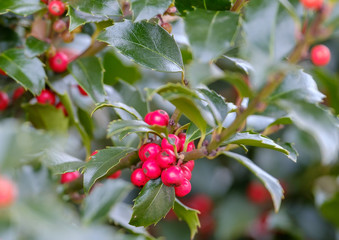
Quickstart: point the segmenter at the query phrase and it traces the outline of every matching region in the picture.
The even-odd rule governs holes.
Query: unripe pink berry
[[[132,184],[133,184],[138,187],[143,187],[149,180],[150,179],[146,176],[141,168],[137,168],[139,169],[134,170],[131,175],[131,180]]]
[[[17,188],[15,184],[10,180],[1,176],[0,177],[0,208],[5,208],[10,206],[15,200],[17,196]]]
[[[66,22],[60,19],[56,20],[53,24],[53,30],[58,33],[60,33],[66,30],[67,27]]]
[[[174,164],[176,161],[176,157],[173,151],[169,149],[164,149],[160,151],[156,157],[156,161],[160,168],[167,168]]]
[[[180,167],[176,166],[172,166],[162,171],[161,178],[164,185],[169,186],[180,186],[184,178]]]
[[[159,177],[160,177],[162,171],[155,160],[150,159],[150,160],[145,161],[142,166],[142,169],[144,173],[147,177],[151,179],[155,179]]]
[[[188,181],[190,180],[184,179],[181,184],[181,185],[175,187],[174,190],[175,188],[175,193],[177,197],[183,197],[187,195],[189,192],[190,194],[191,188],[191,183]]]

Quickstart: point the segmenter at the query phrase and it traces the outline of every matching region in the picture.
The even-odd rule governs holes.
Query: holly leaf
[[[320,210],[322,214],[325,218],[336,226],[339,227],[339,221],[336,213],[338,212],[339,208],[338,209],[339,203],[339,194],[337,191],[337,193],[333,195],[333,197],[328,199],[320,206]]]
[[[9,12],[9,11],[14,13],[20,15],[26,16],[34,13],[46,7],[45,3],[44,5],[40,0],[10,0],[6,1],[1,1],[0,4],[0,15]]]
[[[226,151],[221,154],[223,154],[236,160],[246,167],[258,177],[263,183],[267,189],[270,192],[273,202],[276,213],[279,209],[281,204],[281,200],[283,197],[283,189],[280,184],[278,180],[267,173],[260,168],[249,159],[248,158],[236,153]]]
[[[229,49],[236,34],[238,30],[239,15],[235,13],[231,12],[218,12],[196,9],[195,11],[189,12],[184,19],[186,32],[191,46],[194,59],[195,59],[201,62],[208,62],[216,59],[222,55]]]
[[[40,55],[45,52],[46,52],[49,47],[49,44],[46,42],[40,40],[32,36],[31,36],[26,39],[26,47],[24,51],[25,55],[30,58]]]
[[[82,219],[84,223],[89,224],[87,223],[103,221],[108,217],[110,209],[116,204],[125,198],[128,192],[132,189],[132,185],[126,181],[119,179],[113,180],[106,180],[102,185],[96,186],[93,190],[85,199],[82,207],[83,211],[83,215]]]
[[[82,1],[76,0],[70,0],[69,3],[74,9],[81,11],[85,13],[88,13],[95,16],[95,15],[100,16],[106,16],[111,18],[115,16],[121,16],[121,11],[119,3],[117,0],[80,0]]]
[[[217,80],[224,78],[224,72],[220,69],[213,63],[203,63],[194,61],[194,62],[190,64],[187,68],[186,73],[186,77],[189,82],[190,85],[194,87],[199,85],[200,84],[204,84],[206,85]]]
[[[132,107],[120,102],[115,102],[111,103],[101,103],[96,106],[94,110],[93,110],[91,115],[93,115],[95,111],[96,111],[102,108],[106,107],[110,107],[116,109],[120,109],[127,113],[134,118],[138,120],[142,120],[143,119],[139,113]],[[119,110],[118,113],[120,115],[121,119],[122,118],[120,114],[119,113],[121,112]],[[125,120],[127,120],[126,118]]]
[[[80,86],[88,93],[95,102],[104,102],[105,98],[105,93],[103,85],[103,74],[104,70],[100,61],[98,57],[92,56],[89,57],[81,58],[74,61],[69,64],[68,68],[71,73]]]
[[[133,12],[133,17],[135,22],[137,22],[145,19],[147,20],[159,14],[163,14],[167,9],[172,2],[172,0],[153,0],[149,1],[139,0],[132,0],[131,3],[131,8]]]
[[[231,6],[231,1],[229,0],[176,0],[175,4],[178,10],[182,13],[193,10],[197,8],[208,10],[222,11],[229,10]]]
[[[96,155],[92,156],[89,162],[85,166],[84,171],[84,189],[87,194],[91,188],[96,181],[100,178],[108,174],[111,169],[119,163],[121,159],[131,152],[136,151],[136,149],[127,147],[110,147],[99,151]]]
[[[9,50],[2,52],[0,56],[0,68],[9,76],[15,80],[34,94],[37,95],[40,93],[44,86],[45,80],[47,77],[44,69],[43,64],[39,59],[35,57],[33,58],[29,58],[24,55],[24,49],[9,49]]]
[[[21,40],[18,34],[12,29],[8,27],[2,26],[0,26],[0,32],[2,33],[0,36],[0,52],[3,52],[8,49],[17,47],[22,45]]]
[[[188,225],[190,229],[191,235],[191,239],[193,239],[195,235],[198,231],[198,227],[200,227],[200,222],[198,217],[199,211],[188,207],[186,206],[177,199],[175,199],[174,207],[173,209],[175,213],[180,220],[184,220]]]
[[[136,199],[133,208],[133,213],[131,219],[129,223],[135,226],[148,226],[152,224],[156,224],[160,219],[166,216],[166,215],[173,206],[175,198],[174,188],[172,187],[165,186],[162,182],[160,178],[154,180],[149,180],[143,188]]]
[[[175,41],[168,33],[168,32],[158,25],[143,21],[141,22],[134,23],[126,19],[124,22],[117,23],[110,27],[106,28],[106,30],[99,35],[98,40],[106,42],[119,50],[124,55],[128,57],[137,63],[143,66],[154,70],[166,72],[183,72],[183,63],[180,51]]]

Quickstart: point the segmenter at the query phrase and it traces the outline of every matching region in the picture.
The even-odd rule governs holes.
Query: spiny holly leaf
[[[199,211],[196,210],[188,207],[186,206],[177,199],[176,199],[174,204],[174,208],[173,209],[178,218],[185,221],[188,225],[190,229],[191,235],[191,239],[193,239],[198,230],[197,228],[200,227],[200,222],[198,217]]]
[[[203,63],[195,61],[194,61],[187,67],[186,72],[186,77],[189,82],[189,84],[193,87],[199,86],[199,84],[204,84],[206,85],[217,80],[224,78],[224,72],[220,69],[213,63]]]
[[[217,58],[222,55],[225,51],[229,49],[236,34],[238,30],[239,15],[232,12],[220,12],[208,11],[197,9],[196,10],[188,13],[184,20],[185,22],[185,27],[189,40],[192,50],[194,59],[196,59],[202,62],[208,62]]]
[[[176,6],[181,13],[185,13],[186,11],[190,11],[196,8],[198,8],[208,10],[222,11],[229,10],[231,6],[231,1],[229,0],[178,0],[174,2]]]
[[[96,186],[93,190],[85,199],[83,203],[83,215],[82,219],[84,223],[88,223],[101,221],[105,220],[109,214],[110,209],[116,204],[123,199],[132,188],[131,184],[121,179],[111,180],[107,179],[103,185]]]
[[[106,175],[109,171],[111,169],[119,163],[121,159],[131,152],[136,151],[136,149],[127,147],[111,147],[99,151],[96,155],[92,156],[89,162],[85,165],[84,174],[84,190],[88,193],[94,183],[100,178]]]
[[[146,20],[150,19],[158,14],[163,14],[167,9],[172,2],[172,0],[153,0],[149,1],[141,0],[132,0],[131,3],[131,8],[133,12],[134,21],[137,22],[146,19]]]
[[[40,40],[32,36],[31,36],[26,39],[26,47],[24,51],[26,56],[31,58],[39,55],[45,52],[49,48],[49,44],[46,42]]]
[[[36,95],[40,93],[44,86],[45,78],[46,80],[46,74],[42,62],[37,58],[29,58],[24,55],[24,49],[10,49],[0,54],[0,68],[4,71],[12,78],[22,85],[34,94]]]
[[[294,154],[290,156],[290,152],[282,147],[276,143],[271,139],[260,134],[249,132],[240,132],[242,133],[237,133],[232,137],[224,142],[223,144],[240,144],[252,146],[261,147],[270,149],[284,153],[285,155],[293,161],[296,161],[295,156]]]
[[[0,4],[0,15],[5,13],[9,11],[19,15],[24,15],[24,16],[32,14],[40,10],[45,7],[47,6],[44,4],[39,0],[9,0],[7,1],[1,1]]]
[[[54,174],[61,174],[67,172],[71,172],[79,170],[79,169],[85,165],[85,162],[81,161],[81,160],[70,155],[64,152],[56,150],[57,149],[49,149],[45,150],[43,155],[41,159],[44,164],[51,169]]]
[[[81,125],[84,129],[89,137],[92,138],[93,138],[94,124],[93,120],[88,112],[80,108],[77,108],[77,113],[79,121]]]
[[[58,133],[61,133],[66,134],[68,131],[69,119],[66,117],[61,109],[57,109],[55,106],[48,104],[43,104],[38,103],[34,104],[24,104],[23,107],[27,113],[28,114],[28,118],[33,125],[35,127],[39,129],[43,129],[51,131]]]
[[[163,28],[158,25],[143,21],[135,23],[125,20],[124,22],[118,23],[110,27],[106,28],[106,30],[99,35],[98,39],[108,43],[119,50],[122,54],[127,56],[140,65],[159,71],[168,72],[183,72],[183,63],[180,51],[174,39]]]
[[[156,134],[160,136],[162,135],[163,136],[167,134],[167,128],[154,125],[153,126],[149,125],[143,121],[139,120],[113,120],[109,125],[107,131],[108,132],[107,136],[108,138],[118,134],[120,134],[120,140],[121,140],[131,133],[152,133]]]
[[[111,107],[115,109],[120,109],[128,113],[136,119],[138,120],[142,120],[143,119],[139,113],[132,107],[120,102],[115,102],[111,103],[102,103],[98,104],[94,110],[93,110],[91,115],[93,115],[93,113],[99,109],[103,108],[104,107]]]
[[[98,57],[92,56],[78,59],[72,62],[68,66],[69,70],[78,83],[91,97],[95,102],[103,102],[105,99],[105,92],[103,86],[103,74],[104,70],[100,61]]]
[[[154,180],[149,180],[143,188],[136,199],[133,208],[133,213],[131,219],[129,223],[135,226],[148,226],[152,224],[156,224],[162,218],[166,216],[166,215],[173,206],[175,198],[174,188],[172,187],[165,186],[162,182],[160,178]]]
[[[70,0],[69,3],[74,9],[79,10],[83,12],[88,13],[92,15],[105,16],[110,17],[117,16],[121,16],[121,11],[119,3],[117,0],[80,0],[82,1],[76,0]]]
[[[279,209],[281,204],[281,200],[283,197],[283,189],[280,184],[278,180],[267,173],[260,168],[256,165],[249,159],[248,158],[236,153],[225,151],[223,154],[236,160],[246,167],[258,177],[263,183],[270,193],[273,201],[274,206],[276,213]]]
[[[242,59],[238,58],[230,57],[223,55],[222,57],[229,61],[233,62],[236,66],[242,70],[247,74],[252,74],[250,73],[254,72],[254,70],[253,66],[248,62]]]

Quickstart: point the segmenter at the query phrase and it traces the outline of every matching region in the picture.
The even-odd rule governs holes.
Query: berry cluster
[[[186,138],[186,133],[180,133],[179,135],[169,134],[168,137],[171,143],[165,138],[162,139],[160,145],[154,142],[143,144],[140,148],[138,153],[140,160],[139,167],[132,172],[131,181],[136,187],[142,187],[151,179],[156,179],[160,177],[164,185],[174,187],[175,189],[176,196],[182,197],[188,194],[191,190],[191,185],[189,181],[191,178],[191,173],[194,167],[194,161],[189,161],[184,163],[178,159],[176,153],[192,151],[195,147],[193,142],[191,142],[187,145],[187,149],[184,149],[184,145]],[[167,126],[169,121],[169,115],[163,110],[156,110],[156,111],[149,113],[145,116],[145,122],[151,125]]]
[[[3,91],[0,91],[0,111],[2,111],[6,110],[10,103],[10,99],[7,93]],[[13,93],[12,98],[13,101],[17,100],[19,98],[25,93],[25,89],[24,88],[20,86],[21,87],[16,88]]]
[[[54,93],[52,91],[45,89],[46,90],[42,90],[42,92],[36,98],[38,103],[45,104],[47,104],[54,105],[56,101],[56,97]],[[65,116],[69,116],[68,115],[67,111],[64,105],[60,102],[54,106],[57,108],[62,110]]]

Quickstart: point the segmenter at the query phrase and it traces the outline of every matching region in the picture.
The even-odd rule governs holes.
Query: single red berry
[[[184,179],[182,172],[180,167],[176,166],[172,166],[162,171],[161,178],[164,185],[169,186],[177,186],[181,185]]]
[[[116,179],[120,177],[121,175],[121,170],[119,170],[107,177],[109,179]]]
[[[2,91],[0,91],[0,111],[4,111],[6,108],[7,110],[7,108],[9,104],[9,98],[7,93]]]
[[[87,92],[79,85],[77,85],[77,87],[81,95],[86,96],[88,96]]]
[[[51,68],[54,72],[59,73],[66,71],[69,61],[69,59],[67,55],[62,52],[57,52],[53,57],[49,58],[49,64]]]
[[[329,49],[329,48],[324,45],[318,45],[314,47],[313,47],[311,51],[311,60],[314,65],[319,66],[324,66],[328,64],[331,58],[331,53]]]
[[[270,194],[268,191],[261,183],[257,182],[252,182],[248,185],[247,190],[247,196],[252,203],[259,204],[264,203],[270,200]]]
[[[60,183],[63,184],[71,182],[75,180],[81,176],[80,172],[76,171],[72,172],[68,172],[61,175]]]
[[[191,188],[191,183],[188,181],[190,180],[184,179],[181,184],[182,185],[177,186],[173,189],[175,189],[175,195],[178,197],[183,197],[187,195],[189,192],[190,194]]]
[[[155,179],[159,177],[160,177],[162,171],[155,160],[150,159],[150,160],[145,161],[142,166],[142,169],[144,173],[147,177],[151,179]]]
[[[160,151],[156,157],[156,161],[159,167],[165,169],[163,168],[167,168],[174,164],[176,161],[176,157],[173,151],[169,149],[164,149]]]
[[[68,113],[64,105],[60,102],[56,105],[57,110],[58,109],[61,109],[63,112],[64,116],[68,116]]]
[[[190,198],[186,204],[191,208],[198,210],[200,213],[199,217],[200,216],[210,215],[212,211],[213,207],[213,202],[211,198],[207,195],[203,194],[199,194],[195,195],[191,198]]]
[[[179,132],[178,137],[180,140],[180,149],[178,150],[179,152],[183,151],[185,142],[186,140],[186,134],[184,133],[180,133]]]
[[[193,141],[192,141],[188,143],[186,152],[189,152],[195,149],[195,146]]]
[[[148,112],[144,118],[144,120],[147,124],[152,125],[151,119],[151,115],[154,113],[152,112],[149,113]]]
[[[144,162],[151,159],[155,160],[156,158],[156,157],[161,150],[161,147],[158,145],[154,143],[150,143],[143,145],[139,150],[139,152],[138,152],[140,160]]]
[[[177,151],[181,148],[181,142],[179,138],[177,138],[179,137],[173,134],[169,134],[168,137],[172,143],[173,142],[175,144]],[[161,143],[161,147],[164,149],[169,149],[173,151],[174,151],[174,148],[172,144],[170,143],[169,142],[166,138],[163,138]]]
[[[172,31],[172,25],[169,23],[162,23],[161,26],[163,28],[169,33],[173,32]]]
[[[17,88],[16,88],[12,96],[13,100],[14,101],[18,99],[25,93],[25,89],[21,86]]]
[[[317,10],[321,8],[323,4],[323,0],[300,0],[302,4],[305,8],[310,9]]]
[[[191,170],[186,166],[182,165],[181,167],[182,173],[185,179],[190,180],[192,176]]]
[[[66,30],[67,27],[66,22],[60,19],[56,20],[53,24],[53,30],[58,33],[60,33]]]
[[[0,75],[7,76],[7,75],[1,68],[0,71]]]
[[[182,165],[188,167],[190,170],[192,172],[194,168],[195,163],[194,160],[191,160]]]
[[[15,200],[17,196],[17,188],[15,184],[10,180],[1,176],[0,177],[0,208],[2,208],[9,207]]]
[[[50,1],[48,5],[48,9],[50,13],[51,14],[55,16],[61,16],[65,11],[65,4],[61,1],[57,0],[54,0]]]
[[[169,121],[169,117],[167,113],[163,110],[156,110],[156,111],[149,113],[145,116],[144,121],[150,125],[156,125],[163,126],[167,126]]]
[[[55,103],[55,97],[54,93],[50,92],[52,91],[46,90],[42,90],[42,91],[39,96],[36,97],[38,102],[42,104],[49,104],[54,105]]]
[[[149,180],[150,179],[146,176],[141,168],[137,168],[139,169],[134,170],[131,175],[131,181],[135,186],[140,187],[144,186]]]

